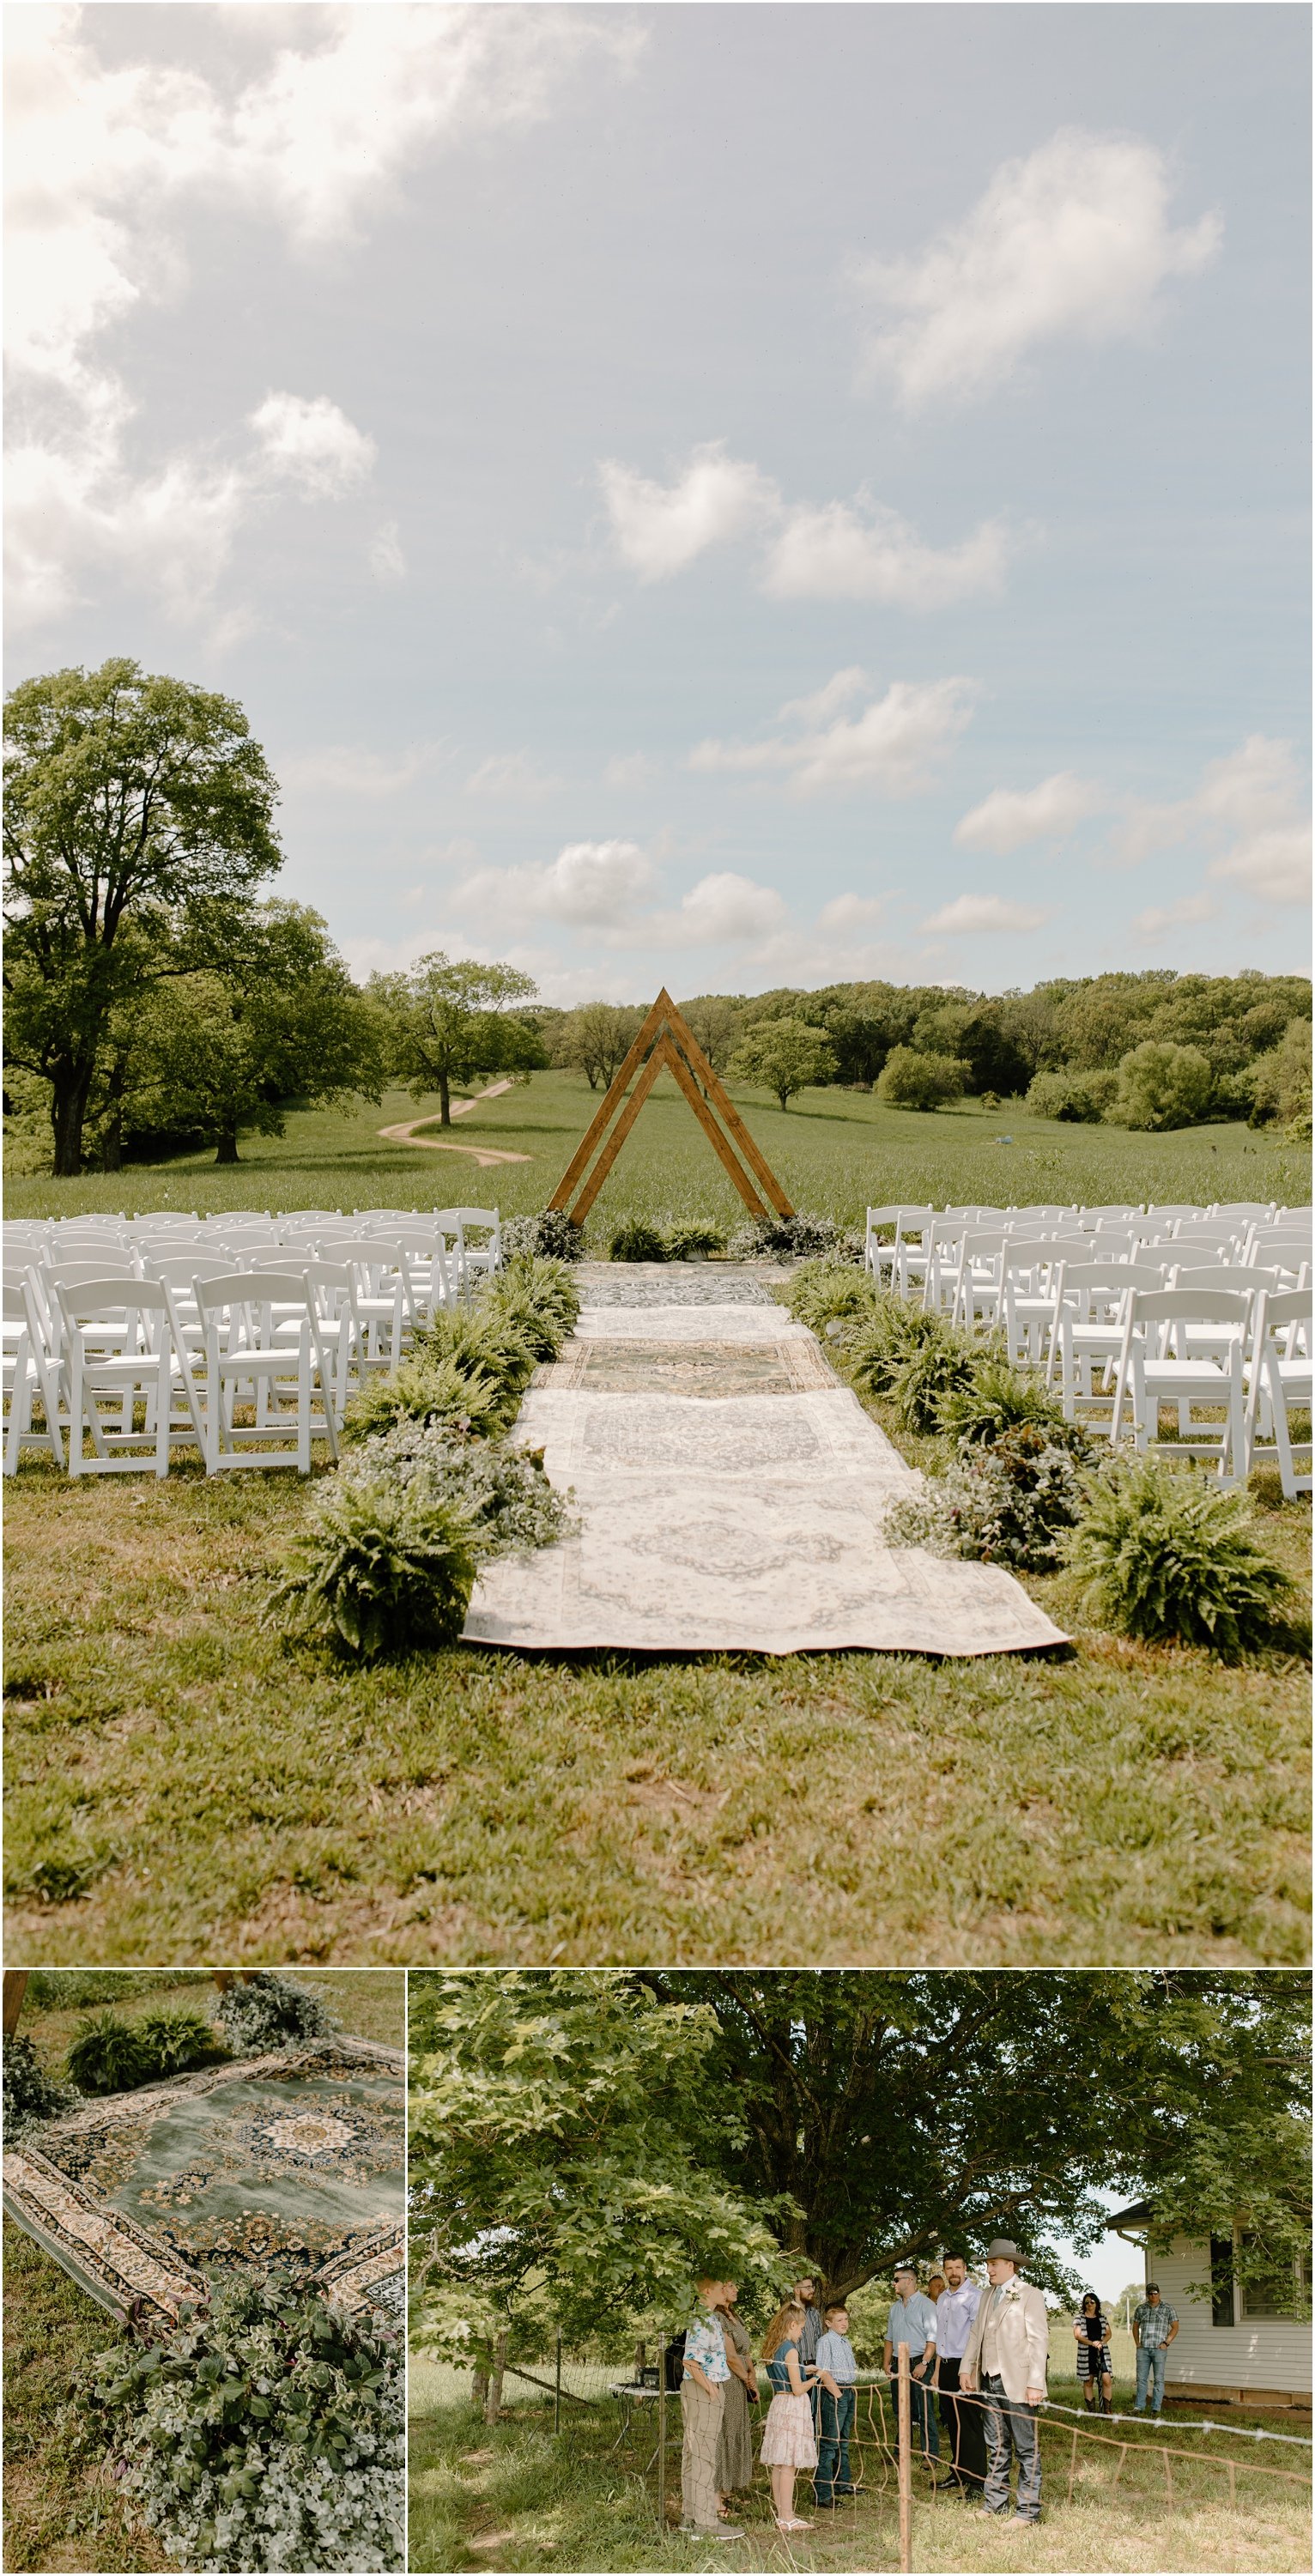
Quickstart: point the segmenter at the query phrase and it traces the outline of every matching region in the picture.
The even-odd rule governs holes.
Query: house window
[[[1276,2263],[1272,2268],[1255,2274],[1241,2282],[1241,2314],[1248,2321],[1267,2318],[1291,2318],[1301,2312],[1307,2293],[1304,2262]],[[1245,2234],[1240,2242],[1248,2248],[1255,2240]]]
[[[1234,2253],[1232,2237],[1212,2236],[1210,2241],[1212,2318],[1213,2326],[1232,2328],[1235,2322],[1234,2293]]]

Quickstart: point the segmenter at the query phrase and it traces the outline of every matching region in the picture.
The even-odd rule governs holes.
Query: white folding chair
[[[63,1330],[62,1377],[68,1391],[69,1474],[140,1472],[152,1465],[158,1478],[167,1476],[174,1433],[191,1438],[190,1422],[173,1414],[174,1357],[165,1290],[160,1284],[109,1274],[100,1280],[55,1283]],[[116,1424],[100,1408],[106,1400],[119,1408]],[[137,1402],[145,1406],[145,1429],[135,1429]],[[84,1453],[84,1430],[91,1434],[93,1454],[89,1460]]]
[[[352,1365],[362,1374],[379,1368],[391,1372],[400,1367],[409,1328],[415,1319],[417,1300],[406,1254],[399,1245],[389,1243],[382,1237],[336,1235],[327,1231],[317,1240],[317,1259],[347,1268],[351,1276],[355,1342]]]
[[[310,1474],[312,1438],[325,1437],[333,1460],[337,1458],[334,1383],[313,1291],[304,1273],[252,1271],[195,1279],[194,1292],[203,1330],[202,1424],[207,1474],[243,1467],[297,1467],[302,1474]],[[296,1440],[296,1450],[257,1445],[279,1437]],[[237,1424],[236,1412],[253,1404],[255,1424]]]
[[[1115,1437],[1121,1432],[1124,1403],[1130,1407],[1135,1445],[1144,1454],[1159,1438],[1160,1405],[1173,1404],[1178,1410],[1178,1438],[1166,1454],[1212,1460],[1222,1483],[1236,1485],[1246,1478],[1246,1442],[1244,1362],[1252,1302],[1245,1294],[1212,1290],[1133,1290],[1128,1298],[1114,1400]],[[1188,1326],[1230,1327],[1219,1348],[1190,1351],[1184,1341]],[[1200,1420],[1201,1413],[1223,1412],[1223,1421]]]
[[[1056,1286],[1061,1266],[1067,1261],[1082,1262],[1086,1256],[1086,1246],[1080,1237],[1035,1240],[1012,1236],[1005,1241],[1000,1274],[999,1318],[1005,1337],[1007,1354],[1012,1365],[1041,1365],[1047,1361],[1056,1304]]]
[[[61,1469],[64,1463],[57,1398],[53,1406],[46,1401],[45,1383],[33,1339],[33,1327],[23,1285],[5,1282],[3,1294],[3,1386],[8,1408],[4,1446],[4,1473],[15,1475],[23,1447],[48,1448]],[[33,1428],[34,1401],[39,1396],[41,1400],[45,1427],[39,1431]]]
[[[1128,1299],[1134,1288],[1153,1290],[1164,1286],[1164,1273],[1158,1265],[1086,1260],[1064,1261],[1052,1282],[1052,1311],[1047,1352],[1046,1383],[1052,1387],[1058,1374],[1064,1418],[1106,1431],[1112,1441],[1118,1438],[1118,1418],[1112,1406],[1119,1358],[1122,1351]]]
[[[1283,1495],[1288,1499],[1312,1492],[1312,1433],[1296,1443],[1291,1438],[1289,1410],[1313,1411],[1312,1289],[1308,1286],[1296,1291],[1262,1292],[1257,1311],[1254,1344],[1245,1372],[1248,1381],[1246,1420],[1248,1469],[1269,1458],[1277,1462]],[[1308,1461],[1305,1473],[1294,1473],[1293,1446],[1306,1453]]]

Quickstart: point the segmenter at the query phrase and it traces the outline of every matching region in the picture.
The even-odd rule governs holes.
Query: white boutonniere
[[[1011,2283],[1006,2292],[1006,2304],[1019,2304],[1021,2293],[1016,2284]]]

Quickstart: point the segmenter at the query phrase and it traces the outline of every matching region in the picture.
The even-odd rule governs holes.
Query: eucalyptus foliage
[[[997,1563],[1036,1573],[1053,1572],[1062,1558],[1066,1536],[1079,1519],[1083,1498],[1079,1471],[1069,1445],[1051,1438],[1044,1428],[1024,1422],[989,1444],[964,1441],[949,1469],[916,1492],[899,1498],[885,1514],[882,1541],[892,1548],[920,1548],[936,1555]]]
[[[248,2055],[329,2038],[340,2027],[326,2000],[297,1981],[273,1971],[253,1971],[226,1987],[219,2000],[218,2013],[224,2036],[234,2053]]]
[[[566,1499],[548,1482],[540,1451],[529,1451],[504,1440],[475,1440],[443,1422],[402,1421],[387,1433],[372,1436],[352,1455],[341,1473],[351,1479],[394,1482],[401,1490],[420,1485],[441,1496],[468,1521],[472,1546],[481,1561],[555,1543],[570,1523]]]
[[[400,2339],[391,2329],[343,2316],[312,2295],[274,2284],[217,2284],[210,2316],[191,2318],[140,2351],[119,2348],[100,2357],[86,2398],[119,2462],[122,2482],[170,2555],[191,2570],[390,2571],[404,2565],[403,2359]]]

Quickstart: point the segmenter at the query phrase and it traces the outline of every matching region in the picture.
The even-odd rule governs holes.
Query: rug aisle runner
[[[1063,1643],[1064,1637],[1005,1570],[883,1545],[885,1509],[922,1482],[831,1369],[815,1336],[771,1300],[765,1271],[746,1265],[580,1265],[576,1274],[583,1302],[576,1333],[557,1360],[537,1372],[517,1420],[516,1440],[542,1451],[553,1486],[573,1490],[576,1532],[554,1547],[490,1565],[476,1587],[463,1633],[468,1641],[526,1646],[789,1652],[852,1646],[970,1656]]]

